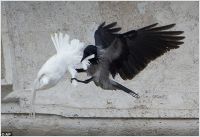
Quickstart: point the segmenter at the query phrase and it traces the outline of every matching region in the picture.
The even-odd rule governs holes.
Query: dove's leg
[[[72,77],[72,79],[74,79],[76,75],[77,71],[73,68],[72,67],[68,67],[68,69]],[[71,81],[74,86],[78,85],[77,84],[77,82],[75,81]]]
[[[68,69],[73,79],[74,78],[75,78],[77,72],[74,68],[70,67],[68,67]]]
[[[73,80],[77,80],[75,81],[87,84],[93,80],[93,77],[89,78],[89,79],[82,81],[75,78],[72,78],[71,81]]]

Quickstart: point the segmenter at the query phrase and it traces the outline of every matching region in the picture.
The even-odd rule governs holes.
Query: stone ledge
[[[199,118],[198,114],[199,110],[197,109],[190,109],[192,110],[186,109],[114,109],[111,108],[109,109],[80,108],[73,108],[68,106],[56,105],[36,105],[35,107],[36,115],[41,114],[46,114],[57,115],[65,117],[86,117],[84,118],[96,117],[105,118],[103,117],[112,118]],[[20,107],[19,103],[10,103],[12,104],[7,103],[3,103],[2,105],[1,112],[4,113],[11,113],[18,114],[16,113],[22,114],[26,113],[28,114],[31,112],[30,105],[25,105],[27,106]]]
[[[15,135],[43,135],[61,135],[59,136],[68,135],[141,135],[145,136],[150,135],[177,135],[181,136],[185,135],[193,135],[197,136],[199,134],[198,123],[198,119],[133,119],[99,118],[66,118],[58,116],[46,115],[37,115],[35,119],[30,119],[27,115],[19,114],[16,115],[12,114],[2,114],[1,119],[2,117],[2,131],[12,132],[14,136]]]
[[[198,118],[199,116],[199,111],[198,107],[196,108],[194,103],[189,107],[183,104],[177,107],[174,107],[168,106],[164,108],[151,106],[153,107],[138,107],[143,105],[139,102],[135,106],[128,108],[116,108],[108,107],[102,108],[76,107],[72,105],[68,105],[63,103],[62,104],[41,104],[36,102],[36,103],[35,107],[36,115],[41,114],[46,114],[57,115],[65,117],[83,117],[87,118],[94,117],[106,118],[104,117],[113,118]],[[2,113],[27,114],[31,112],[30,103],[30,92],[28,91],[14,91],[4,98],[4,103],[2,103],[1,111]],[[190,94],[188,93],[180,93],[175,96],[187,96],[187,100],[185,100],[190,102],[194,102],[198,100],[199,99],[194,97],[192,101],[189,96],[192,96],[187,94]],[[157,94],[146,93],[142,100],[148,99],[155,95],[159,96],[159,94]],[[198,95],[199,94],[195,92],[193,93],[189,93],[196,96],[196,94]],[[49,95],[45,97],[47,98],[51,97]],[[159,93],[162,95],[163,95],[163,93]],[[48,102],[42,101],[46,103]]]

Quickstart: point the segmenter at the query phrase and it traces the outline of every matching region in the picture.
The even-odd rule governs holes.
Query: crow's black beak
[[[83,57],[81,60],[81,63],[84,59]]]
[[[87,57],[84,55],[83,56],[81,60],[81,62]]]

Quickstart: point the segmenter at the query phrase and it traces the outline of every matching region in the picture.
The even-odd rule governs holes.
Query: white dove
[[[62,79],[64,75],[68,70],[72,77],[73,78],[75,78],[77,72],[76,69],[80,64],[83,53],[84,47],[85,49],[84,43],[81,42],[77,39],[69,40],[69,36],[66,34],[58,33],[60,34],[55,33],[55,35],[51,35],[51,38],[56,49],[57,52],[58,53],[49,58],[39,71],[33,85],[32,96],[31,104],[32,108],[31,116],[35,117],[35,111],[34,107],[35,103],[36,91],[41,90],[48,89],[54,86]],[[88,64],[89,65],[88,60],[94,57],[94,55],[92,55],[82,62],[81,66],[82,64],[83,69],[87,69]],[[75,80],[74,81],[73,79],[72,84],[76,86],[77,84]]]

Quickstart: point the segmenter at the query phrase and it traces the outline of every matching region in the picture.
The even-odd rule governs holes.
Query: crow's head
[[[88,60],[93,64],[96,64],[98,60],[97,53],[97,47],[93,45],[88,45],[84,50],[83,56],[81,60],[81,62],[86,58],[91,55],[94,55],[94,58]]]

